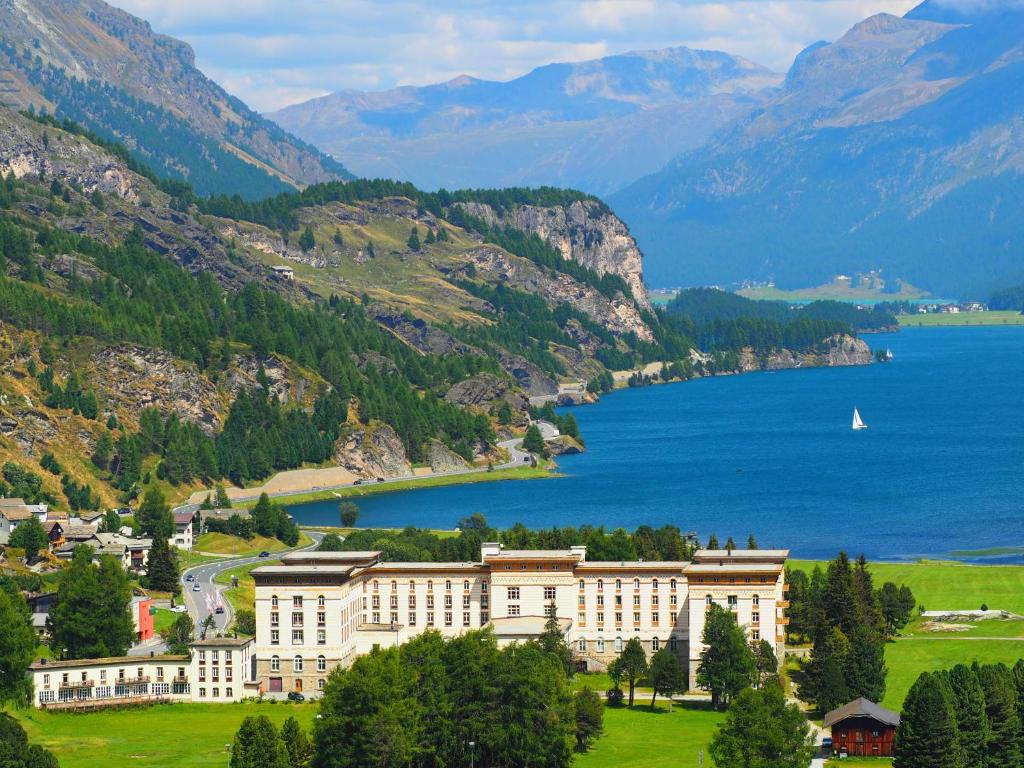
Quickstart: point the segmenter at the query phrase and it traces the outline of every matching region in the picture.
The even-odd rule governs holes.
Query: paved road
[[[209,615],[208,605],[216,606],[220,599],[225,611],[221,614],[213,613],[216,629],[221,632],[231,625],[232,617],[232,608],[230,602],[220,594],[228,587],[215,583],[215,577],[224,571],[243,565],[258,563],[278,557],[286,552],[276,552],[269,558],[228,556],[193,567],[183,572],[181,576],[185,601],[189,614],[197,625]],[[308,546],[285,551],[307,551],[315,548],[323,538],[324,534],[316,531],[302,531],[314,541]],[[195,585],[199,585],[199,590],[194,590]],[[187,580],[190,575],[193,581]]]

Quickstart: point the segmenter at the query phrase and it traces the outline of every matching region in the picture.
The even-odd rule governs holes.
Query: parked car
[[[260,558],[266,558],[270,556],[270,555],[269,551],[261,551],[259,555]]]
[[[287,696],[288,701],[305,702],[305,696],[301,693],[297,691],[290,691]]]
[[[185,605],[175,605],[170,608],[170,612],[177,614],[184,613],[188,610]]]

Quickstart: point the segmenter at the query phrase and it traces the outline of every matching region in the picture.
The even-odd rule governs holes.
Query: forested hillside
[[[332,182],[250,203],[237,196],[202,197],[186,183],[162,180],[126,150],[66,120],[0,111],[0,350],[0,459],[38,479],[39,490],[72,507],[92,507],[134,497],[150,481],[188,488],[217,481],[248,485],[284,468],[338,464],[366,477],[408,474],[414,465],[448,467],[502,460],[496,441],[525,427],[529,396],[556,397],[562,381],[584,382],[592,394],[611,388],[611,372],[663,360],[680,379],[759,366],[738,356],[735,338],[698,337],[699,321],[645,309],[621,274],[588,267],[577,247],[569,256],[536,233],[486,221],[466,211],[471,204],[495,213],[518,207],[557,212],[585,201],[601,222],[615,219],[609,210],[578,193],[550,189],[424,193],[411,186],[383,181]],[[790,336],[748,335],[748,357],[786,345],[828,347],[851,329],[842,322],[821,320]]]
[[[120,140],[161,176],[188,181],[199,193],[229,192],[256,199],[304,184],[351,176],[342,165],[258,115],[195,68],[193,51],[181,41],[153,33],[148,23],[99,0],[28,0],[4,6],[0,35],[0,71],[6,84],[2,100],[9,106],[68,117],[107,138]]]

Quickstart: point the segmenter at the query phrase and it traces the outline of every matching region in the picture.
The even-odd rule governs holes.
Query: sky
[[[200,69],[256,110],[266,112],[339,90],[382,90],[401,85],[427,85],[463,74],[506,81],[553,61],[579,61],[629,51],[684,45],[740,55],[781,72],[787,70],[797,52],[817,40],[834,40],[857,22],[877,12],[905,14],[918,0],[230,0],[112,0],[116,5],[149,21],[155,30],[186,41],[194,47]]]

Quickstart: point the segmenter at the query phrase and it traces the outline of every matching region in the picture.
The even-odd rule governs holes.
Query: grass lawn
[[[714,764],[707,752],[707,747],[717,727],[724,718],[724,714],[688,705],[675,704],[671,713],[667,712],[667,703],[658,703],[653,713],[646,705],[633,708],[606,708],[604,719],[604,734],[593,746],[589,752],[578,756],[573,764],[577,768],[676,768],[682,766],[698,766],[698,752],[704,750],[704,767]]]
[[[235,704],[173,704],[80,713],[54,713],[33,709],[10,712],[22,723],[32,743],[38,743],[54,752],[62,768],[100,768],[129,765],[163,768],[222,766],[227,765],[229,755],[224,746],[230,744],[243,718],[250,715],[265,714],[279,727],[288,716],[295,716],[308,731],[318,708],[317,704],[265,703],[246,702]]]
[[[235,612],[242,609],[254,610],[255,592],[254,579],[248,574],[251,570],[259,566],[280,564],[279,560],[266,559],[259,562],[240,565],[217,574],[215,578],[216,583],[230,586],[232,576],[238,576],[238,587],[230,587],[224,591],[224,595],[230,602]]]
[[[571,680],[571,684],[574,690],[580,690],[585,687],[589,687],[596,692],[603,694],[612,687],[612,682],[607,673],[576,673]],[[637,682],[633,696],[637,702],[642,696],[649,700],[653,690],[646,679],[641,678]],[[624,695],[628,698],[628,681],[624,680],[621,685]]]
[[[1024,620],[1016,619],[988,619],[974,622],[955,620],[951,623],[971,627],[962,631],[937,631],[925,628],[926,619],[918,617],[905,627],[901,634],[925,637],[961,638],[967,637],[1002,638],[1024,638]]]
[[[966,326],[1017,325],[1024,325],[1024,314],[1014,311],[989,311],[980,312],[942,313],[903,315],[898,318],[900,327],[911,327]]]
[[[907,692],[921,672],[948,669],[960,663],[969,664],[977,660],[981,664],[1003,662],[1011,666],[1020,658],[1024,657],[1024,642],[1010,639],[1000,640],[972,640],[944,637],[929,639],[918,637],[900,638],[886,645],[885,653],[888,670],[886,694],[882,705],[899,712]]]
[[[178,614],[172,613],[169,609],[156,608],[153,616],[154,620],[154,630],[158,633],[163,629],[168,628],[173,624],[176,619]]]
[[[249,540],[223,533],[211,532],[202,534],[195,540],[194,550],[201,552],[208,552],[216,554],[244,556],[254,556],[263,551],[275,552],[289,549],[289,546],[277,539],[258,535]],[[300,533],[300,539],[297,546],[301,547],[310,544],[310,539]]]
[[[848,768],[885,768],[892,765],[891,759],[887,758],[855,757],[829,760],[826,764],[828,766],[845,766]]]
[[[973,565],[938,561],[922,561],[911,563],[872,563],[870,567],[876,587],[887,581],[910,586],[919,605],[923,604],[927,610],[957,610],[978,609],[984,602],[990,608],[1024,614],[1024,566]],[[810,571],[815,563],[804,561],[790,561],[789,566]],[[819,563],[824,569],[825,563]]]

